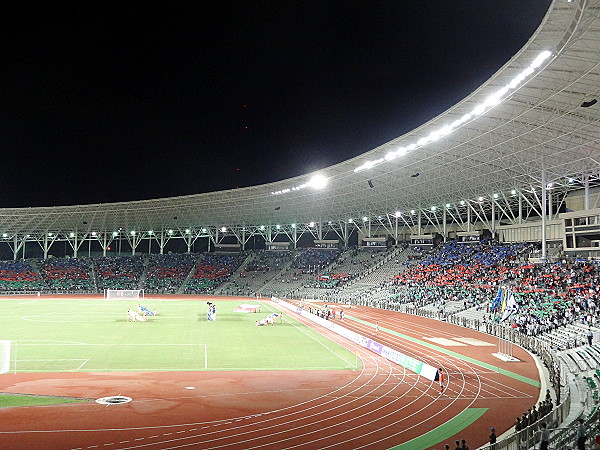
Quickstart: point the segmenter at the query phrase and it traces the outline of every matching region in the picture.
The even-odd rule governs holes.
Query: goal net
[[[144,289],[125,290],[107,289],[104,294],[105,299],[110,300],[117,300],[122,299],[127,300],[144,298]]]
[[[10,365],[11,361],[10,359],[11,341],[9,340],[0,340],[0,374],[6,373],[10,371]]]

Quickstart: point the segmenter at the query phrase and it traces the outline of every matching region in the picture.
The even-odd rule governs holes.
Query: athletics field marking
[[[426,347],[447,355],[451,356],[460,360],[471,363],[523,382],[539,388],[541,385],[540,381],[532,379],[485,362],[479,361],[474,358],[466,356],[461,354],[427,342],[420,339],[385,328],[380,327],[380,330]],[[345,317],[347,318],[374,328],[376,326],[365,320],[346,315]]]

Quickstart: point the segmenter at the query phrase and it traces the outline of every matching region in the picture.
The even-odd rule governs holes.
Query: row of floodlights
[[[114,231],[111,233],[113,237],[120,235],[122,230]],[[100,233],[94,231],[90,233],[92,237],[97,237]],[[57,233],[48,232],[48,237],[53,237],[57,236]],[[138,235],[138,232],[133,230],[128,233],[133,236]],[[146,231],[146,233],[151,236],[155,234],[153,230]],[[70,232],[68,237],[75,237],[77,233]],[[174,230],[170,229],[166,233],[170,235],[174,234]],[[219,230],[223,233],[227,231],[226,227],[223,227]],[[9,237],[8,233],[3,233],[1,237],[5,238]],[[185,234],[191,233],[191,229],[185,229]],[[206,233],[208,229],[202,228],[201,232]],[[26,235],[27,238],[31,235]]]
[[[547,50],[540,53],[529,66],[522,71],[507,84],[491,95],[481,103],[475,106],[471,112],[465,114],[461,117],[450,124],[433,131],[428,135],[405,147],[401,147],[394,151],[389,152],[384,157],[372,161],[368,161],[353,170],[356,173],[368,169],[387,161],[391,161],[399,157],[404,155],[408,152],[424,146],[441,138],[453,132],[459,127],[473,118],[482,114],[500,103],[505,99],[508,93],[516,88],[532,75],[536,69],[540,67],[544,61],[553,54]]]
[[[278,195],[300,190],[310,187],[314,189],[323,189],[327,184],[327,178],[322,175],[314,175],[308,182],[298,186],[277,191],[272,191],[271,194],[274,195]]]
[[[475,106],[472,110],[453,122],[438,129],[408,145],[389,152],[382,158],[366,162],[354,169],[355,173],[371,168],[384,162],[391,161],[404,155],[409,152],[426,145],[448,135],[467,122],[480,115],[502,102],[506,98],[507,94],[515,89],[531,76],[552,54],[548,49],[540,53],[529,66],[524,69],[507,84],[492,94],[481,103]],[[322,175],[316,175],[306,183],[293,187],[271,192],[272,195],[279,195],[304,189],[310,187],[317,189],[323,189],[327,184],[327,178]]]
[[[111,236],[115,237],[121,234],[122,228],[118,231],[113,231]],[[495,193],[490,197],[494,200],[500,199],[500,194]],[[555,184],[551,182],[546,185],[546,189],[553,189]],[[224,226],[218,229],[221,233],[225,233],[229,230]],[[487,198],[483,196],[479,196],[477,199],[478,202],[484,202]],[[458,202],[458,206],[465,206],[468,201],[462,200]],[[398,217],[402,217],[402,212],[396,211],[393,216]],[[311,228],[316,226],[315,222],[310,222],[306,225]],[[518,191],[514,189],[509,192],[513,196],[517,195]],[[174,234],[174,229],[168,229],[166,233],[170,235]],[[450,209],[454,206],[450,203],[445,204],[446,209]],[[133,230],[128,233],[133,236],[134,236],[139,233]],[[154,235],[153,229],[146,232],[150,236]],[[262,231],[266,230],[266,226],[262,225],[258,228]],[[439,208],[436,206],[431,206],[431,211],[435,211]],[[576,181],[574,178],[568,178],[569,183],[572,183]],[[370,219],[366,216],[362,218],[363,222],[366,222]],[[292,223],[291,228],[296,229],[298,224]],[[186,234],[190,234],[191,230],[189,228],[184,230]],[[277,230],[282,229],[280,224],[274,226]],[[201,232],[206,234],[208,230],[202,227]],[[3,239],[8,237],[8,233],[3,233],[2,235]],[[410,210],[410,214],[415,215],[417,210]],[[54,237],[55,233],[49,232],[48,237]],[[95,231],[90,234],[95,237],[99,234]],[[354,219],[350,218],[347,222],[350,223],[354,223]],[[69,237],[75,237],[75,233],[71,232]],[[379,220],[383,219],[383,216],[378,216]],[[328,221],[329,226],[334,222]]]

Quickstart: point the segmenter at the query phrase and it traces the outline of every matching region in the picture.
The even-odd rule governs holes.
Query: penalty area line
[[[83,363],[81,363],[79,367],[75,370],[78,371],[89,361],[89,360],[90,359],[86,359]]]

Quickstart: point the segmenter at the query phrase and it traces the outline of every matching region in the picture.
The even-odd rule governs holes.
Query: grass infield
[[[17,395],[10,395],[0,394],[0,408],[11,407],[41,406],[68,403],[74,403],[87,402],[88,400],[49,396]]]
[[[242,313],[232,311],[241,304],[255,301],[213,301],[217,306],[217,321],[207,321],[207,301],[189,301],[146,299],[141,302],[151,310],[157,307],[158,315],[145,322],[127,322],[126,317],[128,308],[137,310],[138,300],[68,299],[38,299],[0,299],[0,339],[12,340],[10,372],[64,372],[146,371],[253,370],[324,370],[357,369],[357,356],[295,320],[293,316],[284,313],[283,322],[270,326],[255,326],[255,322],[279,310],[264,303],[261,313]]]

